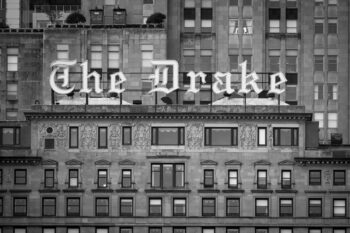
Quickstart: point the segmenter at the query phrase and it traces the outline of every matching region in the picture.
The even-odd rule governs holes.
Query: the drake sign
[[[152,63],[155,67],[154,74],[148,78],[153,79],[153,89],[148,93],[161,92],[168,94],[178,89],[179,89],[179,66],[177,61],[173,60],[165,60],[161,61],[152,61]],[[77,60],[72,60],[68,61],[56,61],[51,64],[52,71],[50,75],[50,83],[52,90],[59,94],[69,94],[75,89],[74,85],[69,88],[69,67],[73,66],[77,64]],[[86,61],[80,65],[82,69],[82,86],[81,93],[89,93],[93,91],[100,94],[102,91],[100,84],[100,80],[101,76],[95,71],[88,74],[88,62]],[[240,64],[241,68],[241,87],[238,91],[239,94],[246,94],[253,91],[259,94],[262,90],[258,86],[257,81],[259,78],[255,71],[247,74],[247,63],[246,61]],[[220,72],[216,72],[213,76],[215,80],[212,87],[212,91],[217,94],[227,92],[229,95],[235,91],[231,86],[231,73],[229,72],[224,73]],[[123,93],[126,88],[120,88],[127,79],[121,71],[110,75],[110,88],[108,93]],[[286,90],[279,88],[279,86],[287,81],[283,73],[279,72],[270,76],[270,89],[267,93],[277,94],[279,95]],[[196,79],[199,77],[202,83],[206,83],[205,79],[206,75],[202,72],[195,72],[191,71],[186,74],[190,79],[190,84],[187,92],[197,93],[201,90],[196,87]],[[172,67],[172,85],[169,89],[168,76],[169,67]],[[94,77],[94,90],[88,87],[88,80]],[[56,82],[56,81],[60,79],[64,82],[59,87]],[[63,74],[57,75],[57,71],[63,71]]]

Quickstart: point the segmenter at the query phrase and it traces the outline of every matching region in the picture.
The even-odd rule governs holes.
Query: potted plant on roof
[[[84,15],[79,12],[74,12],[67,16],[67,17],[65,21],[66,24],[84,24],[86,21],[86,19]]]

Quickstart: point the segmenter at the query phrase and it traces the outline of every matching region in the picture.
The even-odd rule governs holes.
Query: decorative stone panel
[[[55,149],[61,149],[66,148],[67,144],[68,136],[68,127],[66,124],[54,123],[44,123],[39,125],[39,142],[40,148],[44,148],[45,139],[55,139]],[[47,130],[49,127],[52,128],[52,132]]]
[[[134,141],[135,148],[140,149],[146,149],[150,147],[151,143],[151,125],[145,123],[139,122],[135,124],[133,132],[135,136],[133,137]]]
[[[239,134],[238,138],[239,138],[240,147],[244,149],[251,149],[256,147],[257,145],[257,126],[253,124],[243,124],[239,126]]]
[[[89,124],[83,124],[80,129],[81,135],[80,140],[81,138],[81,144],[80,148],[84,149],[82,150],[87,150],[96,149],[97,145],[97,125],[92,123],[87,123]]]
[[[201,123],[190,123],[186,125],[186,140],[185,144],[186,144],[189,150],[193,150],[201,148],[203,143],[203,131],[204,125]]]
[[[120,146],[121,138],[121,134],[120,125],[112,125],[110,126],[109,141],[110,146],[111,144],[111,149],[113,149],[114,150],[119,148]]]

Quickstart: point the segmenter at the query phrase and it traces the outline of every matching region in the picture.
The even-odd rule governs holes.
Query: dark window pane
[[[238,199],[227,199],[227,204],[226,202],[227,207],[225,208],[227,208],[226,212],[227,216],[234,216],[238,217],[240,214],[240,200]]]
[[[272,20],[270,19],[276,20],[280,20],[281,16],[280,9],[276,8],[270,8],[269,11],[269,19]]]
[[[187,20],[195,20],[195,8],[184,8],[184,19]]]

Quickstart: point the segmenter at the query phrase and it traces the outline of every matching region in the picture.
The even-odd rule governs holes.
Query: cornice
[[[23,156],[0,156],[0,165],[3,166],[13,166],[11,165],[20,166],[37,166],[41,164],[42,159],[41,157]]]
[[[350,158],[322,158],[304,157],[296,157],[294,159],[296,163],[302,166],[322,165],[345,165],[350,164]]]

